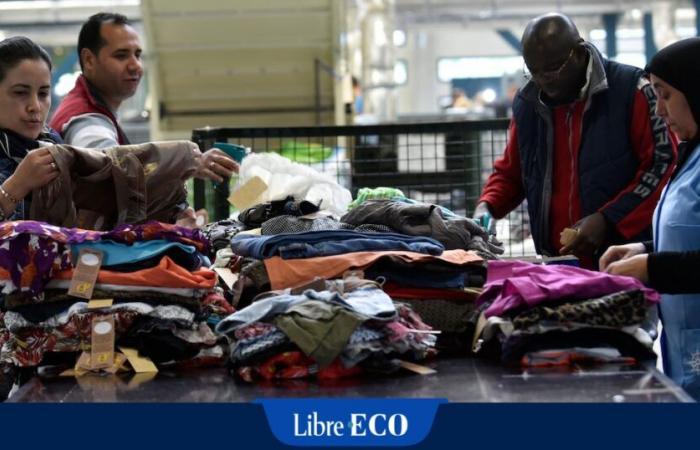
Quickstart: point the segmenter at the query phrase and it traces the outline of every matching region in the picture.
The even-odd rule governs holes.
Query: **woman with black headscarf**
[[[653,220],[654,240],[650,242],[611,247],[600,260],[600,269],[613,274],[632,276],[648,284],[663,294],[659,309],[663,327],[661,343],[664,371],[694,397],[700,400],[700,278],[698,271],[700,262],[700,38],[690,38],[678,42],[659,51],[645,67],[658,98],[656,108],[657,114],[665,119],[681,141],[678,164],[656,208]]]

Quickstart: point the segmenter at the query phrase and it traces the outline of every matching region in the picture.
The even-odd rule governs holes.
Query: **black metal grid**
[[[494,162],[503,152],[506,142],[508,119],[495,120],[383,125],[276,128],[203,128],[194,130],[192,138],[203,151],[212,147],[215,142],[228,142],[248,146],[255,152],[277,152],[332,176],[355,196],[360,188],[383,186],[399,188],[410,198],[444,206],[459,214],[470,216],[484,184],[491,172]],[[509,215],[499,228],[499,238],[505,242],[508,256],[518,256],[534,253],[526,238],[530,235],[527,214],[522,205]],[[194,192],[195,208],[206,207],[216,220],[228,217],[231,213],[227,199],[230,187],[226,182],[215,188],[210,184],[195,179]]]

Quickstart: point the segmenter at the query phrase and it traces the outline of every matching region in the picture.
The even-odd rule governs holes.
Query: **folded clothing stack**
[[[51,353],[77,352],[89,349],[92,318],[111,313],[115,322],[116,344],[135,348],[158,364],[188,364],[223,362],[226,354],[225,343],[214,334],[211,328],[223,317],[236,311],[215,289],[217,275],[208,268],[208,243],[199,231],[156,222],[139,225],[123,225],[109,232],[100,232],[63,228],[32,221],[0,223],[0,281],[4,295],[4,315],[0,328],[0,362],[26,367],[40,366],[45,356]],[[78,254],[84,249],[98,250],[104,255],[91,298],[113,299],[113,306],[96,311],[88,309],[87,301],[67,294]]]

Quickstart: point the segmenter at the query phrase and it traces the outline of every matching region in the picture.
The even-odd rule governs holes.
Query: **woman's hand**
[[[620,275],[633,277],[644,283],[648,283],[648,267],[647,269],[648,254],[637,254],[637,255],[613,262],[606,267],[605,272],[614,275]]]
[[[646,249],[643,243],[633,243],[629,244],[609,247],[599,260],[599,270],[606,272],[609,265],[617,261],[623,260],[645,253]]]
[[[57,177],[59,173],[55,161],[47,148],[40,148],[29,152],[21,162],[13,174],[3,183],[3,188],[12,196],[17,200],[21,200],[35,189],[40,188],[46,185]]]

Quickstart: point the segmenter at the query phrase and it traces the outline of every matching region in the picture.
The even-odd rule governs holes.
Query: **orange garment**
[[[484,260],[474,252],[457,249],[444,251],[440,256],[436,256],[406,251],[355,252],[337,255],[321,257],[300,259],[283,259],[279,257],[273,257],[264,260],[272,290],[277,290],[297,286],[316,277],[328,279],[340,276],[347,270],[354,269],[364,269],[370,266],[380,258],[386,256],[394,256],[413,264],[425,263],[435,261],[440,261],[457,266],[479,263]]]
[[[104,270],[99,271],[97,283],[105,284],[176,288],[197,288],[212,289],[216,284],[217,278],[216,273],[208,269],[201,269],[191,272],[176,264],[165,255],[157,266],[133,272],[119,272]],[[67,270],[56,273],[53,279],[71,279],[73,275],[73,270]]]

